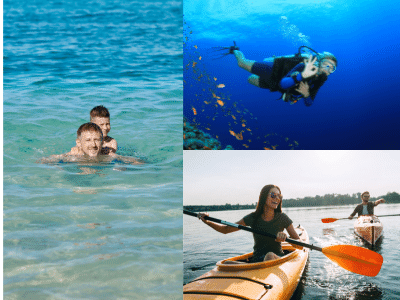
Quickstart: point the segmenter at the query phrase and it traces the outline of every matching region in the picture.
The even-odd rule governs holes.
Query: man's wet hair
[[[94,123],[88,122],[89,123],[82,124],[77,131],[77,137],[80,137],[81,133],[85,131],[91,131],[98,132],[100,133],[102,138],[103,138],[103,136],[102,131],[100,127]]]
[[[105,117],[109,118],[110,116],[109,112],[107,108],[101,105],[93,108],[90,112],[90,116],[91,118],[98,117]]]

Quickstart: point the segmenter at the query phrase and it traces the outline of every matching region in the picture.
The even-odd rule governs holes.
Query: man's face
[[[101,128],[103,134],[103,138],[107,137],[108,134],[111,129],[110,122],[110,118],[106,117],[93,117],[92,119],[91,117],[91,122],[96,124],[97,125]]]
[[[363,195],[362,200],[364,203],[368,202],[370,198],[370,195],[366,193],[366,194]]]
[[[328,76],[333,73],[336,69],[336,65],[334,61],[330,59],[323,59],[321,62],[320,71]]]
[[[95,157],[99,155],[102,148],[102,137],[100,133],[101,132],[93,131],[83,131],[80,136],[77,140],[77,144],[85,154],[91,157]]]

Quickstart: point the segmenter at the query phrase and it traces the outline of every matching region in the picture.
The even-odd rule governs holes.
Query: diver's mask
[[[319,62],[319,68],[322,69],[326,69],[329,73],[330,74],[334,73],[336,70],[336,65],[331,62],[327,60],[322,60],[320,64]]]

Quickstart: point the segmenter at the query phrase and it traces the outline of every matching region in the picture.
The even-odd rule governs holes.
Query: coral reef
[[[197,128],[195,124],[190,124],[184,117],[183,126],[183,150],[221,150],[222,146],[220,142],[209,134],[204,132]],[[224,150],[233,150],[232,146],[228,145]]]

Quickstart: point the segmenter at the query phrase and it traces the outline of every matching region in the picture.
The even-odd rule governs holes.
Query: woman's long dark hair
[[[263,214],[266,201],[271,189],[273,188],[277,188],[281,194],[281,191],[279,187],[274,185],[267,185],[262,188],[262,189],[260,193],[259,200],[257,204],[256,210],[254,213],[255,215],[253,225],[255,224],[256,220],[258,220],[261,216]],[[282,202],[281,200],[278,206],[274,211],[276,213],[281,213],[282,211]]]

